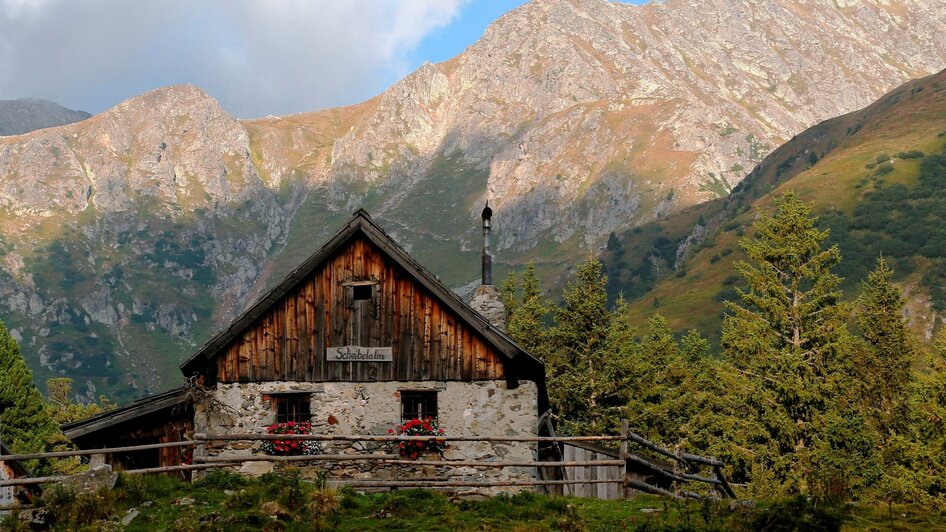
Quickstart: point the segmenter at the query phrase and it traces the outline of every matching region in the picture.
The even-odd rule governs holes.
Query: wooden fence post
[[[201,442],[194,446],[192,457],[192,463],[196,464],[196,463],[205,461],[203,459],[207,457],[206,446],[206,434],[201,433],[199,434],[194,434],[194,438]],[[194,470],[191,474],[191,481],[193,482],[201,479],[207,472],[203,470]]]
[[[622,472],[622,486],[626,486],[628,472],[627,471],[628,444],[629,424],[628,419],[621,419],[621,436],[622,438],[619,449],[619,458],[622,462],[621,470]],[[622,488],[620,498],[627,498],[627,490]]]

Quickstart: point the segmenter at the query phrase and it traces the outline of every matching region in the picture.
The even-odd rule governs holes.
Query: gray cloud
[[[375,94],[407,71],[406,56],[426,34],[449,23],[467,0],[211,0],[197,1],[177,0],[145,1],[109,0],[0,0],[0,99],[38,97],[96,113],[127,98],[156,87],[184,82],[198,85],[220,101],[227,110],[240,117],[294,113],[357,102]]]

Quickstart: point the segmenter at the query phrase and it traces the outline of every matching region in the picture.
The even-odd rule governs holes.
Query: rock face
[[[141,393],[163,385],[183,351],[189,351],[211,333],[213,312],[231,314],[243,306],[275,242],[284,236],[293,199],[289,193],[281,199],[255,168],[245,127],[222,110],[217,102],[195,87],[179,86],[146,93],[82,123],[0,139],[0,201],[3,247],[0,277],[4,321],[19,337],[39,376],[66,374],[88,382],[88,394],[115,388]]]
[[[16,100],[0,100],[0,136],[24,134],[39,129],[64,125],[84,120],[90,117],[88,112],[71,110],[49,101],[34,99],[20,99]]]
[[[477,43],[449,62],[425,65],[372,100],[346,108],[248,121],[234,120],[197,87],[183,86],[154,90],[80,123],[0,139],[0,315],[19,340],[39,380],[62,373],[87,381],[88,392],[137,389],[130,396],[165,387],[177,376],[176,363],[313,251],[356,207],[364,206],[420,261],[453,287],[478,278],[479,210],[487,197],[494,211],[497,263],[534,261],[549,280],[605,242],[607,236],[725,193],[772,148],[816,122],[862,107],[907,79],[927,75],[946,66],[946,3],[905,0],[672,0],[640,6],[600,0],[535,0],[497,20]]]

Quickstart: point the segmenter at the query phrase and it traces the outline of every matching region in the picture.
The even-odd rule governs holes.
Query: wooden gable
[[[520,378],[539,382],[544,390],[544,366],[470,309],[415,262],[370,220],[366,213],[361,211],[324,247],[271,292],[182,366],[185,375],[202,374],[208,382],[295,381],[458,381],[505,379],[514,387]],[[327,361],[327,349],[345,347],[390,348],[390,361]]]
[[[476,380],[504,378],[503,365],[499,354],[478,334],[420,284],[361,235],[352,239],[228,344],[216,361],[216,375],[219,382],[287,380],[292,381]],[[352,346],[392,348],[392,361],[350,362],[327,361],[326,348]],[[370,295],[368,299],[354,301],[356,287],[363,287]]]

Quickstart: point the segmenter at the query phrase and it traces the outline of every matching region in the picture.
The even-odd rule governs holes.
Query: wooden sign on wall
[[[393,352],[392,347],[373,347],[351,346],[345,346],[341,347],[330,347],[326,348],[326,361],[352,362],[389,362],[393,361]]]

